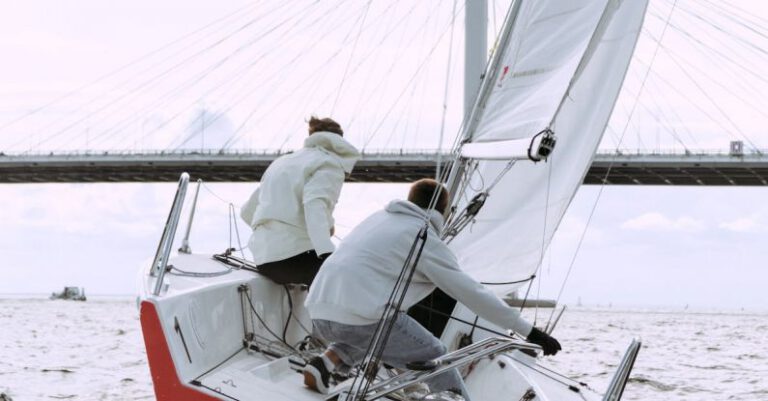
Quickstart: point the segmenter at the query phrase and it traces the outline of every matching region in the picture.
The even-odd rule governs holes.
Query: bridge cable
[[[448,24],[448,26],[440,35],[436,43],[432,47],[425,58],[422,63],[420,63],[416,71],[407,82],[403,91],[401,91],[394,103],[386,112],[381,121],[376,127],[371,135],[366,140],[362,149],[363,151],[380,130],[384,123],[388,118],[395,106],[400,100],[414,80],[422,71],[426,64],[430,59],[441,42],[444,35],[450,31],[452,24]]]
[[[282,97],[278,102],[274,103],[269,111],[273,110],[279,105],[289,99],[295,97],[295,93],[304,85],[308,82],[312,82],[312,78],[324,72],[326,66],[338,58],[344,48],[344,40],[335,52],[327,58],[319,67],[315,68],[314,72],[306,76],[304,80],[299,82],[293,89],[284,91],[287,95]],[[244,130],[250,121],[260,109],[255,106],[248,115],[222,147],[222,150],[229,148],[241,139],[246,134]],[[361,26],[361,32],[366,31],[381,21],[387,20],[384,18],[378,18],[374,24],[367,26]],[[278,74],[282,81],[277,85],[281,85],[289,78],[288,74]],[[280,150],[296,133],[286,137],[279,149]],[[319,85],[315,85],[314,89],[312,92],[313,96]],[[329,33],[334,30],[338,30],[338,27],[332,27]],[[390,7],[385,10],[386,13],[395,3],[391,3]],[[301,54],[292,60],[295,61]],[[289,65],[294,65],[297,63],[293,62]],[[270,114],[266,112],[263,114],[267,115]],[[368,54],[369,57],[373,52]],[[258,105],[261,106],[263,102]]]
[[[365,9],[361,18],[360,19],[360,23],[357,35],[355,37],[350,54],[350,55],[340,82],[340,84],[336,94],[336,97],[331,107],[331,114],[333,114],[337,103],[341,94],[351,63],[356,51],[363,28],[371,6],[372,0],[368,0]]]
[[[118,89],[135,80],[136,75],[140,75],[155,68],[169,60],[178,54],[187,50],[190,46],[186,46],[172,55],[171,57],[167,57],[123,81],[108,91],[101,94],[91,99],[91,100],[80,106],[81,107],[87,106],[94,103],[106,94],[111,93]],[[61,131],[52,135],[44,141],[46,141],[57,136],[80,123],[88,120],[92,115],[96,115],[109,106],[116,103],[129,96],[138,92],[143,87],[163,76],[164,74],[160,74],[162,75],[151,78],[149,82],[145,82],[138,87],[135,87],[124,94],[118,99],[96,111],[88,113],[85,118],[80,119]],[[65,119],[61,118],[43,128],[45,129],[52,127]],[[203,53],[202,51],[185,60],[190,60]],[[236,32],[230,34],[230,36],[235,34]],[[174,69],[178,67],[178,64]],[[16,146],[19,142],[13,146]]]
[[[276,25],[267,29],[266,33],[260,32],[256,39],[248,42],[225,56],[192,77],[159,96],[158,100],[142,108],[141,112],[146,112],[153,109],[162,108],[165,101],[173,96],[190,89],[202,81],[238,54],[255,44],[260,38],[273,32],[282,26],[282,22]],[[131,124],[132,117],[128,116],[110,127],[100,135],[102,140],[111,138],[116,135],[121,133],[121,130]],[[199,99],[196,99],[186,107],[149,132],[142,135],[142,140],[163,128],[178,117],[185,111],[199,102]],[[215,91],[238,78],[237,74],[227,75],[227,78],[207,90],[202,96],[208,96]],[[246,67],[245,70],[257,64],[260,58]],[[266,14],[255,19],[267,18]],[[241,67],[236,73],[241,73],[244,69]],[[280,8],[277,8],[269,11],[269,13],[274,12]],[[128,137],[123,135],[121,143]],[[199,116],[191,123],[193,124],[200,118]]]
[[[376,87],[372,91],[376,91],[388,82],[388,79],[391,79],[391,74],[387,74],[392,71],[392,70],[399,60],[399,57],[393,57],[386,74],[387,78],[380,80]],[[353,75],[364,66],[364,62],[373,55],[377,53],[375,49],[362,58],[362,59],[353,69],[351,73]],[[328,93],[320,100],[319,104],[325,104],[330,101],[330,99],[333,95],[333,93]],[[280,148],[282,150],[283,146],[296,134],[294,133],[284,141]],[[397,51],[401,52],[405,49],[401,46],[399,46]],[[433,13],[429,13],[428,21],[435,14]],[[356,116],[353,116],[350,124],[355,122]],[[422,31],[426,25],[422,25],[418,31]],[[389,32],[384,39],[389,36],[393,32]],[[382,101],[382,97],[378,97],[379,103]],[[393,31],[399,25],[398,24],[393,27]],[[410,20],[408,19],[401,19],[401,23],[404,20]],[[368,96],[368,100],[372,98],[372,96]],[[413,10],[414,6],[410,9]],[[393,106],[397,105],[396,102]],[[375,111],[378,107],[374,108]]]
[[[254,6],[257,3],[250,3],[222,17],[199,28],[187,33],[176,39],[163,45],[116,69],[99,77],[98,78],[63,95],[27,113],[0,126],[0,130],[4,129],[16,123],[40,112],[55,104],[80,92],[85,89],[94,85],[127,69],[186,39],[191,37],[215,25],[228,19],[233,16],[239,15],[243,11]]]
[[[278,86],[287,80],[290,74],[286,73],[285,69],[295,65],[295,62],[299,56],[297,56],[275,69],[278,70],[264,80],[251,79],[255,84],[255,88],[250,88],[246,86],[241,87],[238,95],[229,96],[238,99],[229,104],[224,110],[218,113],[210,123],[213,123],[223,116],[227,115],[233,109],[254,94],[263,93],[268,93],[263,87],[268,83],[277,82]],[[284,51],[283,46],[274,46],[261,55],[258,59],[246,66],[245,72],[254,67],[268,55],[276,51]],[[315,36],[316,42],[309,42],[305,48],[305,51],[311,48],[313,43],[319,43],[324,39],[326,35],[333,31],[335,27],[331,26],[327,26],[329,29],[324,33]],[[175,149],[178,149],[196,136],[197,133],[193,132],[186,138],[182,140],[179,144],[175,145]],[[291,29],[298,27],[300,23],[307,23],[303,18],[298,18]],[[310,26],[322,20],[323,15],[319,15],[314,21],[309,23]],[[230,138],[220,150],[224,150],[228,147],[227,143],[233,140],[231,136]],[[190,103],[183,111],[192,107],[195,103]],[[236,136],[239,131],[235,131],[232,136]],[[232,78],[225,82],[234,82]],[[278,91],[275,87],[273,92]],[[288,35],[286,32],[283,36]]]
[[[101,112],[129,96],[136,93],[179,68],[185,65],[192,60],[218,46],[235,35],[244,31],[257,22],[259,18],[255,18],[240,26],[235,30],[223,38],[218,40],[192,55],[185,58],[180,62],[167,69],[129,91],[112,100],[106,104],[99,107],[94,111],[89,113],[84,117],[82,117],[64,127],[41,142],[46,142],[60,135],[74,127],[78,124],[85,121],[92,116]]]
[[[170,96],[191,88],[201,82],[211,74],[239,54],[252,46],[264,38],[264,35],[268,35],[275,32],[291,20],[290,18],[280,21],[256,38],[239,47],[231,53],[227,55],[191,79],[177,86],[164,94],[161,99],[169,98]],[[214,86],[207,89],[202,96],[205,97],[222,88],[226,85],[235,81],[243,73],[247,72],[258,64],[270,52],[278,50],[277,46],[274,47],[252,62],[238,69],[235,74],[231,74]],[[169,118],[149,132],[144,134],[142,138],[148,137],[166,126],[175,120],[200,101],[197,99],[188,104]],[[176,147],[177,149],[184,144],[190,139],[196,136],[200,132],[194,131]],[[208,122],[210,125],[226,113],[216,113],[213,120]],[[201,119],[203,114],[197,116],[191,123],[192,124]],[[252,95],[255,91],[248,91],[247,95]],[[143,108],[145,110],[153,108],[153,106]],[[311,8],[308,7],[302,11],[306,12]],[[115,131],[113,135],[119,132]]]

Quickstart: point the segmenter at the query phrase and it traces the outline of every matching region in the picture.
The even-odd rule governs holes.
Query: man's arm
[[[439,288],[481,317],[501,327],[513,330],[526,338],[530,333],[533,326],[520,316],[520,312],[516,309],[510,307],[503,301],[484,286],[473,279],[459,268],[454,255],[442,244],[436,244],[434,248],[437,252],[428,254],[425,252],[422,256],[425,260],[420,261],[420,271]]]
[[[335,247],[329,238],[333,225],[332,211],[338,199],[344,180],[344,171],[337,168],[325,166],[315,171],[304,186],[303,197],[305,220],[307,231],[313,246],[318,256],[333,252]]]
[[[476,281],[459,269],[457,260],[451,251],[442,243],[433,243],[434,253],[429,252],[426,259],[420,265],[420,270],[438,287],[481,317],[501,327],[510,329],[525,337],[527,341],[541,346],[545,355],[555,355],[561,348],[559,341],[538,329],[520,316],[520,312],[516,309],[511,307],[481,284]]]
[[[315,251],[318,256],[334,252],[335,247],[330,238],[331,227],[328,223],[328,218],[329,212],[324,202],[318,199],[314,199],[304,204],[305,222],[307,227],[307,231]]]

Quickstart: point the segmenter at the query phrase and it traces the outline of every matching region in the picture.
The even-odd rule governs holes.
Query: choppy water
[[[753,401],[768,400],[768,314],[732,314],[602,310],[579,309],[567,312],[555,333],[565,350],[549,361],[550,365],[598,390],[604,389],[632,336],[640,336],[644,343],[625,395],[624,400],[743,400]],[[41,300],[0,299],[0,393],[5,392],[16,401],[68,399],[75,400],[154,400],[135,303],[131,300],[93,300],[83,303]]]

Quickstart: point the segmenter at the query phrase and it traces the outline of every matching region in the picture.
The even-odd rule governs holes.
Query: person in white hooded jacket
[[[343,138],[343,130],[337,122],[329,118],[319,119],[313,116],[309,122],[309,137],[305,140],[303,149],[276,159],[263,174],[260,185],[241,208],[240,216],[254,230],[248,243],[259,272],[279,284],[311,284],[324,259],[335,250],[331,239],[334,229],[333,211],[338,200],[344,180],[351,172],[360,155],[356,148]]]
[[[346,236],[337,249],[325,262],[308,294],[305,305],[312,319],[315,333],[330,344],[324,354],[309,361],[304,371],[305,385],[321,392],[327,392],[329,374],[339,367],[354,366],[362,360],[415,238],[427,219],[430,223],[427,238],[401,308],[407,310],[438,287],[488,321],[521,334],[542,347],[545,355],[555,354],[560,348],[559,343],[524,320],[517,309],[511,308],[494,294],[460,269],[456,257],[440,237],[443,223],[443,214],[449,204],[447,190],[434,180],[424,179],[412,184],[407,201],[398,200],[390,202],[385,209],[368,217]],[[428,361],[444,355],[447,349],[441,342],[415,320],[402,311],[397,316],[382,357],[382,362],[402,370],[408,362]],[[458,390],[469,399],[458,371],[453,370],[440,375],[428,382],[433,391]],[[434,209],[429,210],[430,200],[438,189],[440,193]]]

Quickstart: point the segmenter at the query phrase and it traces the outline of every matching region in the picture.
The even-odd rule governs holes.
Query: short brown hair
[[[438,199],[435,204],[435,209],[442,214],[444,214],[448,206],[449,198],[448,190],[440,183],[433,179],[422,179],[413,183],[408,194],[408,201],[413,203],[424,209],[428,209],[435,192],[439,191]]]
[[[343,131],[339,123],[334,120],[330,118],[322,118],[322,119],[312,116],[308,122],[309,127],[308,130],[310,135],[314,134],[312,133],[323,131],[335,133],[343,137]]]

